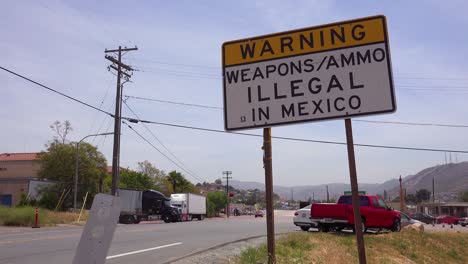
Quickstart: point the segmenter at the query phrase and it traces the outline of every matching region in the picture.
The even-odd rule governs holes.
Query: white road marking
[[[141,253],[154,250],[165,248],[173,246],[179,245],[183,244],[180,242],[176,242],[178,243],[169,244],[161,246],[145,249],[129,252],[116,255],[111,256],[107,256],[106,260],[107,259],[111,259],[120,257],[130,255]]]

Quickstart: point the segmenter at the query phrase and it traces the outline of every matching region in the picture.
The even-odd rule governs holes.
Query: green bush
[[[35,219],[35,208],[31,207],[25,207],[9,208],[0,206],[0,225],[11,226],[33,226]],[[44,223],[45,217],[45,212],[42,210],[40,210],[39,215],[39,223]]]

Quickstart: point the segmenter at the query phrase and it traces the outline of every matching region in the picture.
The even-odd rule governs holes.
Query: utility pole
[[[432,180],[432,202],[435,203],[435,192],[434,177]]]
[[[399,179],[400,187],[400,211],[405,212],[404,207],[404,200],[405,198],[403,194],[403,190],[402,181],[401,174]]]
[[[268,264],[272,264],[276,263],[275,246],[275,235],[274,222],[273,199],[273,178],[272,155],[271,132],[271,128],[264,128],[263,131],[263,162],[265,173],[265,189],[266,211],[267,233]]]
[[[327,199],[327,204],[329,201],[329,194],[328,185],[326,185],[326,189]]]
[[[315,197],[314,192],[312,192],[312,196],[313,198],[312,199],[315,204]]]
[[[130,72],[134,71],[131,67],[123,63],[122,62],[122,52],[127,52],[137,50],[139,49],[136,47],[132,48],[128,48],[119,46],[119,49],[109,50],[105,50],[105,54],[112,53],[118,57],[116,58],[110,55],[105,55],[105,58],[113,63],[108,67],[109,71],[112,69],[116,71],[117,75],[117,85],[115,110],[114,121],[114,137],[113,148],[112,171],[112,177],[111,194],[116,196],[116,190],[118,187],[119,178],[120,160],[120,144],[121,120],[122,102],[122,98],[123,82],[121,85],[121,79],[123,75],[125,81],[124,83],[129,81],[131,76]]]
[[[224,170],[223,175],[227,175],[222,177],[225,179],[226,179],[226,187],[227,203],[226,214],[229,219],[230,213],[230,205],[229,188],[229,179],[233,179],[232,178],[230,175],[232,174],[232,171],[225,171]]]

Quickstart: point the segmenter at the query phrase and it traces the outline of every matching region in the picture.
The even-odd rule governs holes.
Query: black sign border
[[[396,103],[395,93],[391,63],[391,56],[389,46],[389,44],[386,17],[383,15],[369,17],[339,22],[334,23],[282,32],[243,39],[226,42],[222,44],[222,58],[223,80],[224,127],[226,131],[236,131],[262,128],[287,125],[291,124],[317,122],[327,120],[337,120],[354,117],[393,113],[397,110]],[[227,121],[227,113],[226,86],[225,69],[230,67],[255,63],[286,58],[306,55],[332,51],[370,45],[378,44],[384,42],[387,56],[387,65],[391,94],[392,104],[392,108],[388,110],[353,114],[344,115],[329,117],[311,119],[291,121],[269,124],[261,124],[252,126],[229,128]],[[384,41],[356,45],[321,51],[292,55],[279,58],[268,59],[252,62],[233,65],[225,66],[225,45],[270,37],[298,32],[307,30],[318,29],[332,26],[371,20],[380,18],[382,21],[384,33]]]

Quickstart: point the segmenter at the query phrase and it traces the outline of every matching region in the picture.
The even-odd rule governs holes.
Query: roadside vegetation
[[[23,207],[8,208],[6,207],[0,206],[0,225],[11,226],[26,226],[30,227],[33,226],[35,219],[35,208],[27,206]],[[56,212],[44,209],[39,209],[39,226],[53,226],[59,224],[66,224],[73,223],[77,220],[79,215],[78,213],[62,212]],[[87,212],[83,212],[80,221],[86,221],[88,216]]]
[[[407,232],[378,234],[365,234],[366,252],[368,263],[468,263],[468,251],[466,247],[468,243],[468,238],[467,234],[451,233],[429,233],[411,231]],[[349,234],[304,233],[287,234],[276,241],[276,253],[277,263],[358,263],[358,258],[355,235]],[[259,247],[246,249],[238,258],[236,262],[241,264],[254,263],[267,263],[267,248],[264,244]]]

